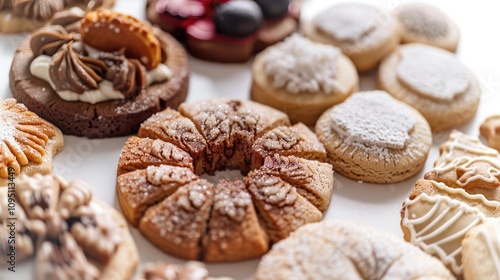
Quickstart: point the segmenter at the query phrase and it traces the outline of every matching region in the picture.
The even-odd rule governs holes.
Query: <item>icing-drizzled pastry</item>
[[[252,68],[253,78],[251,92],[251,99],[275,108],[287,113],[293,123],[301,122],[312,127],[323,111],[332,106],[341,102],[358,89],[358,76],[355,68],[351,61],[336,48],[332,46],[313,42],[299,35],[293,35],[284,41],[268,48],[255,58]]]
[[[394,235],[352,222],[342,221],[324,221],[303,226],[293,233],[287,238],[274,245],[269,253],[264,256],[259,264],[255,277],[256,280],[287,279],[330,279],[334,280],[349,279],[442,279],[450,280],[455,278],[439,260],[423,252],[413,245]]]
[[[43,26],[52,19],[55,14],[59,12],[65,12],[75,7],[83,8],[89,11],[102,8],[110,8],[114,6],[115,0],[45,0],[2,0],[0,3],[0,33],[15,33],[32,31]]]
[[[261,104],[250,101],[215,99],[182,104],[178,111],[168,109],[153,116],[142,124],[138,137],[130,137],[122,150],[118,164],[117,188],[118,200],[127,220],[158,248],[170,254],[187,259],[215,262],[243,260],[263,256],[269,249],[269,245],[283,239],[300,226],[321,220],[331,200],[334,179],[331,164],[320,162],[326,158],[324,147],[310,130],[302,124],[290,126],[289,120],[284,113]],[[214,184],[198,177],[204,173],[213,174],[216,170],[239,169],[246,177],[242,180],[221,180]]]
[[[455,53],[460,35],[458,27],[446,14],[437,7],[424,3],[408,3],[399,5],[395,10],[394,13],[395,18],[399,21],[402,35],[402,43],[422,43],[442,48]]]
[[[20,176],[16,182],[15,195],[18,203],[14,211],[5,199],[0,200],[0,224],[6,224],[9,218],[17,218],[19,234],[16,238],[16,253],[17,261],[21,261],[29,257],[34,257],[34,279],[131,279],[138,262],[138,253],[123,217],[111,207],[93,198],[90,188],[81,181],[75,181],[67,182],[58,176],[38,174],[32,177]],[[0,230],[0,244],[7,244],[8,235],[4,235],[2,229],[7,228],[2,226]],[[0,198],[6,198],[11,191],[6,188],[0,188]],[[2,266],[8,264],[3,258],[9,253],[0,245],[0,250],[2,254]]]
[[[478,81],[468,68],[458,61],[454,54],[439,48],[417,43],[402,45],[383,60],[379,68],[378,77],[378,87],[386,91],[396,98],[414,107],[427,119],[433,131],[440,131],[464,123],[473,117],[477,109],[481,92]]]
[[[334,170],[352,179],[375,183],[390,183],[404,180],[415,174],[423,167],[432,142],[431,132],[428,123],[418,112],[409,106],[393,98],[385,92],[381,91],[356,92],[344,102],[325,111],[316,124],[315,130],[320,141],[325,145],[328,155],[328,160],[333,166]]]
[[[494,115],[489,117],[481,124],[480,129],[480,134],[486,139],[487,143],[488,146],[497,150],[500,151],[500,115]]]
[[[399,44],[400,38],[400,33],[399,26],[391,14],[387,13],[373,6],[361,3],[343,3],[331,7],[318,14],[312,21],[301,25],[301,29],[307,37],[314,41],[333,45],[341,49],[353,62],[359,72],[366,72],[374,69],[382,58],[392,51]]]
[[[37,113],[51,121],[66,134],[96,138],[114,137],[136,133],[142,121],[167,107],[175,108],[186,98],[189,78],[186,52],[174,38],[147,23],[118,12],[102,9],[85,14],[82,10],[73,10],[57,15],[53,22],[62,25],[49,25],[38,30],[20,44],[14,58],[11,69],[10,82],[13,95]]]
[[[60,130],[34,113],[28,110],[23,104],[19,103],[13,98],[0,100],[0,164],[0,187],[7,186],[11,177],[10,183],[14,183],[12,180],[21,174],[32,175],[37,173],[46,174],[52,172],[53,157],[63,149],[63,136]]]

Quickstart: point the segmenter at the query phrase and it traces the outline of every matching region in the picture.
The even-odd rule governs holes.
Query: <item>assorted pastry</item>
[[[190,53],[199,58],[206,60],[226,63],[247,61],[254,53],[280,41],[297,30],[299,10],[299,0],[275,0],[271,1],[259,0],[147,0],[147,18],[154,24],[159,25],[162,29],[183,39]]]
[[[356,92],[344,102],[325,111],[316,123],[315,130],[319,140],[324,144],[328,155],[328,160],[332,165],[334,170],[354,180],[372,183],[393,183],[407,179],[421,170],[424,165],[432,143],[432,134],[428,123],[420,113],[408,105],[393,98],[388,93],[381,91]]]
[[[37,173],[44,174],[52,173],[53,161],[53,157],[63,149],[63,136],[60,130],[53,125],[27,109],[23,104],[19,103],[14,98],[9,98],[4,100],[0,100],[0,188],[7,185],[20,175],[33,175]]]
[[[112,8],[115,3],[115,0],[0,0],[0,33],[10,33],[29,32],[34,30],[43,26],[53,18],[56,13],[60,12],[64,12],[76,7],[84,9],[88,11],[104,8]]]
[[[255,101],[268,105],[287,113],[293,123],[301,122],[312,127],[323,111],[343,101],[354,92],[358,90],[359,79],[356,69],[350,60],[337,48],[333,46],[313,42],[306,38],[296,34],[289,37],[282,42],[268,48],[256,56],[252,68],[252,84],[250,98]]]
[[[433,131],[439,131],[451,128],[464,123],[469,120],[475,115],[480,101],[481,89],[479,82],[473,73],[464,65],[451,52],[432,46],[415,43],[402,45],[386,57],[381,63],[378,73],[378,87],[386,91],[396,98],[414,107],[427,119]]]
[[[17,178],[15,189],[0,188],[0,267],[18,264],[29,259],[34,259],[33,275],[35,279],[131,279],[138,264],[138,254],[137,249],[123,217],[113,207],[93,198],[91,189],[84,183],[76,180],[68,182],[58,176],[37,174],[31,177],[24,175]],[[11,200],[15,193],[15,201]],[[14,261],[10,258],[14,254]]]
[[[308,223],[320,221],[330,202],[333,189],[333,173],[331,165],[323,162],[326,158],[326,151],[313,132],[302,124],[290,126],[288,117],[278,110],[250,101],[214,99],[181,104],[178,111],[168,109],[153,116],[142,125],[137,136],[128,139],[120,155],[118,164],[116,189],[120,205],[127,220],[158,248],[168,253],[182,258],[212,262],[244,260],[259,257],[268,251],[270,245],[286,237],[297,228]],[[245,177],[233,180],[223,179],[214,184],[200,178],[200,175],[227,169],[239,169]]]
[[[395,49],[400,42],[401,36],[401,32],[397,21],[388,13],[373,6],[362,3],[341,3],[333,6],[321,12],[309,22],[305,22],[301,24],[301,30],[310,39],[317,42],[333,45],[341,49],[343,53],[351,59],[359,72],[366,72],[375,69],[381,59]]]
[[[146,23],[130,16],[109,10],[99,10],[87,14],[81,18],[77,12],[58,16],[55,25],[49,25],[34,32],[23,41],[15,53],[10,74],[10,85],[13,96],[23,103],[31,110],[48,120],[61,129],[64,134],[97,138],[113,137],[134,134],[139,129],[140,123],[155,113],[169,107],[176,108],[187,96],[189,73],[186,54],[181,46],[173,37]]]

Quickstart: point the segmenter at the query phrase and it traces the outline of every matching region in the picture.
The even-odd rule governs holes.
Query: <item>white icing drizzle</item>
[[[294,34],[282,42],[270,47],[264,59],[264,71],[271,80],[274,88],[284,88],[291,93],[312,92],[322,91],[324,93],[329,94],[335,91],[342,91],[341,86],[336,77],[338,69],[338,58],[341,52],[335,47],[312,42],[308,39],[297,34]]]
[[[337,5],[323,12],[316,17],[313,22],[316,27],[321,31],[331,36],[338,41],[356,42],[377,28],[377,24],[383,19],[381,11],[374,7],[364,4],[350,3]]]
[[[342,137],[347,144],[358,143],[368,146],[375,146],[383,148],[398,149],[403,149],[406,143],[410,139],[409,133],[416,123],[416,119],[410,110],[402,104],[399,103],[384,91],[369,91],[357,93],[353,95],[343,103],[334,107],[331,113],[332,128]]]
[[[458,194],[464,197],[469,200],[479,200],[484,204],[489,207],[496,208],[496,209],[500,208],[500,203],[499,201],[489,200],[482,194],[471,194],[467,193],[464,189],[460,188],[452,188],[447,186],[443,183],[438,182],[434,181],[431,181],[434,187],[448,193],[453,194]]]
[[[95,90],[85,91],[81,94],[70,91],[56,91],[56,92],[63,100],[70,101],[81,101],[93,104],[109,100],[120,100],[126,97],[119,91],[113,89],[113,85],[110,81],[102,80],[99,84],[99,88]],[[50,69],[51,57],[46,55],[40,55],[33,60],[30,66],[30,71],[32,75],[49,83],[54,91],[56,87],[50,77],[49,70]],[[169,79],[172,75],[170,69],[165,64],[159,64],[159,66],[151,70],[146,73],[146,86],[156,82],[161,82]]]
[[[437,195],[431,197],[424,193],[412,200],[406,199],[404,206],[404,216],[401,224],[410,231],[410,242],[419,247],[427,253],[435,255],[451,268],[454,273],[458,275],[462,274],[461,254],[462,250],[461,243],[467,232],[473,227],[486,221],[487,219],[480,211],[464,203],[445,196]],[[421,206],[424,204],[432,204],[432,207],[424,214],[420,218],[409,208]],[[465,225],[454,232],[447,234],[450,229],[463,219],[467,219],[464,215],[470,215],[471,221],[464,221]],[[417,231],[416,226],[424,225],[423,230]],[[455,244],[445,245],[455,240]],[[446,219],[448,214],[452,214],[451,218]],[[433,238],[438,239],[433,242],[429,240]],[[442,212],[438,214],[440,208]]]
[[[496,269],[497,278],[500,279],[500,239],[499,241],[500,235],[500,226],[496,223],[492,223],[490,227],[488,227],[492,229],[492,233],[488,231],[488,229],[485,224],[479,228],[477,232],[487,246],[490,257],[494,264]],[[495,242],[496,246],[493,244]]]
[[[465,92],[469,88],[470,80],[470,74],[467,68],[457,60],[457,59],[452,53],[438,48],[417,44],[415,45],[407,45],[400,48],[401,60],[396,70],[398,77],[404,84],[425,97],[436,99],[442,101],[451,101],[458,95]]]

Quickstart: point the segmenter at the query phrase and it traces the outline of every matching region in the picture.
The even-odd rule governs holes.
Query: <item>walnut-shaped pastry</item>
[[[250,101],[214,99],[198,102],[180,104],[179,111],[168,109],[154,115],[143,123],[137,136],[130,137],[122,150],[118,164],[116,188],[120,205],[127,220],[158,248],[170,254],[187,259],[214,262],[243,260],[263,256],[269,249],[269,245],[286,237],[297,228],[307,223],[320,221],[330,202],[333,190],[333,171],[331,165],[323,162],[326,158],[325,149],[314,133],[301,123],[291,126],[288,118],[284,113],[267,106]],[[222,180],[213,184],[199,177],[204,174],[227,169],[236,169],[246,176],[243,180]]]
[[[37,174],[32,177],[22,175],[16,181],[16,186],[15,190],[4,188],[0,190],[0,216],[2,225],[11,222],[10,218],[15,216],[17,258],[18,262],[34,256],[35,263],[34,274],[36,279],[131,279],[138,263],[138,252],[123,217],[111,207],[93,198],[91,190],[82,181],[75,181],[67,182],[58,176]],[[2,246],[8,242],[9,236],[0,227],[0,249],[2,257],[8,256],[9,248]],[[15,209],[7,201],[7,192],[14,194],[17,201]],[[3,261],[1,265],[9,264]]]
[[[486,142],[488,146],[497,150],[500,151],[500,115],[494,115],[489,117],[484,121],[480,127],[480,134],[485,138],[487,142]]]
[[[21,174],[31,175],[36,173],[49,174],[52,170],[52,161],[54,156],[63,149],[63,137],[61,131],[51,124],[27,109],[24,105],[19,103],[13,98],[0,100],[0,187],[5,186],[15,178]]]

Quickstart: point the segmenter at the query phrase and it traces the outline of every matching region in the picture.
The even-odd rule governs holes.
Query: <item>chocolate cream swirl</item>
[[[60,48],[56,54],[52,56],[51,63],[49,70],[49,74],[51,79],[54,84],[56,91],[62,91],[66,90],[81,94],[85,91],[95,90],[99,88],[99,82],[101,81],[107,67],[103,61],[82,55],[80,50],[79,54],[73,45],[73,41]]]
[[[49,25],[38,30],[33,33],[30,44],[32,50],[35,56],[43,55],[47,55],[52,56],[64,45],[72,41],[77,41],[80,39],[80,35],[75,33],[68,33],[62,26],[58,25]]]
[[[32,19],[41,20],[49,20],[55,13],[64,9],[64,0],[13,0],[13,13],[14,15]]]

